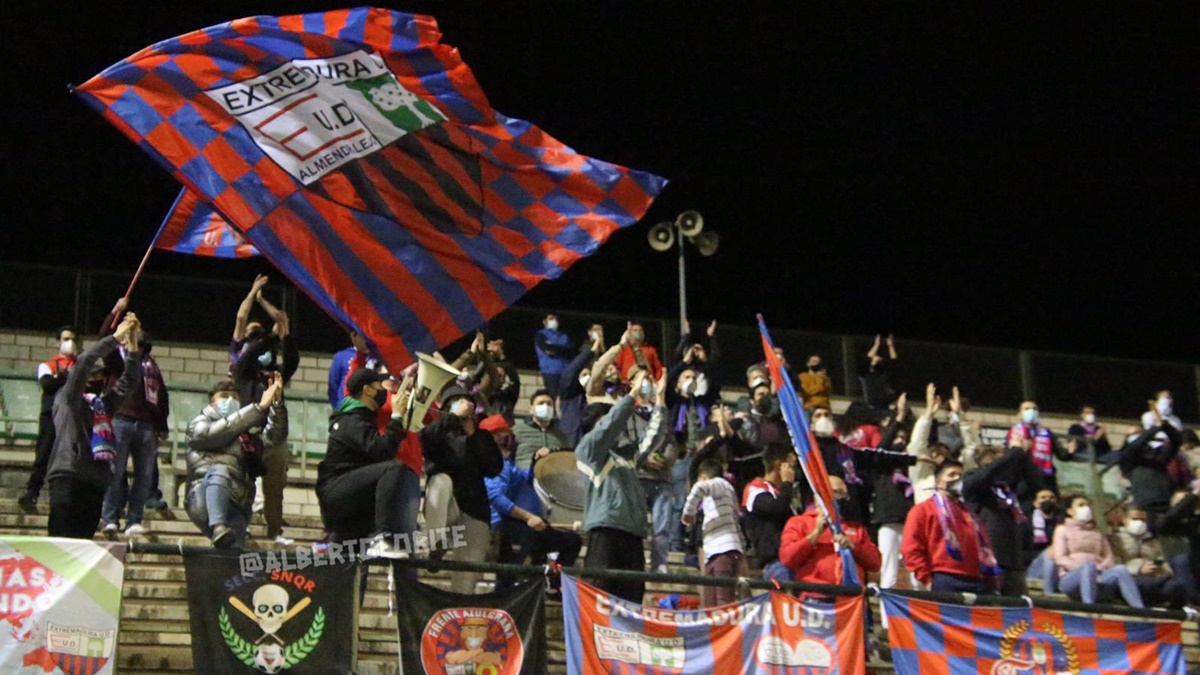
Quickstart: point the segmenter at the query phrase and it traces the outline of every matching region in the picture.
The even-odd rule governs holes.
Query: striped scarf
[[[101,396],[93,394],[84,394],[84,401],[90,409],[92,414],[92,429],[91,440],[92,456],[94,460],[112,462],[115,458],[115,436],[111,421],[111,417]]]
[[[942,531],[947,552],[955,561],[962,561],[964,557],[958,538],[955,521],[954,509],[948,500],[939,492],[934,494],[933,499],[937,508],[939,521]],[[962,512],[976,535],[979,552],[979,570],[983,576],[997,577],[1002,573],[985,533],[970,513],[963,507]]]

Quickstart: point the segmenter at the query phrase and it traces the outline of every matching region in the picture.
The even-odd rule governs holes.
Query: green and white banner
[[[106,675],[115,672],[115,656],[124,570],[125,546],[74,539],[0,536],[0,672],[8,674],[43,674],[60,671],[68,675]]]

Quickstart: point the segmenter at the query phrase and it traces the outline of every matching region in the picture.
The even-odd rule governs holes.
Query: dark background
[[[497,110],[532,121],[581,152],[666,176],[672,181],[643,223],[615,235],[599,253],[530,293],[521,304],[664,317],[677,316],[674,257],[649,251],[644,238],[650,224],[696,208],[724,238],[715,258],[691,257],[689,285],[693,319],[749,324],[760,310],[773,326],[839,333],[893,332],[904,338],[1192,362],[1200,321],[1192,302],[1196,270],[1198,32],[1195,5],[1129,4],[1114,10],[1081,3],[1051,7],[1006,3],[937,7],[874,3],[816,9],[789,2],[409,2],[393,8],[436,15],[447,43],[458,47]],[[170,177],[65,89],[153,42],[236,17],[333,9],[334,4],[302,2],[10,3],[3,6],[4,157],[0,197],[0,259],[108,269],[131,275],[179,188]],[[211,261],[158,251],[148,271],[248,281],[267,263]],[[226,325],[234,308],[222,301],[217,320]]]

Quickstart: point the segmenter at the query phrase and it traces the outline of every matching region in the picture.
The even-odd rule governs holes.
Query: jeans
[[[1094,563],[1087,563],[1068,572],[1059,579],[1058,586],[1061,591],[1070,597],[1088,604],[1097,602],[1098,591],[1117,589],[1129,607],[1142,608],[1144,604],[1136,583],[1132,575],[1126,567],[1119,564],[1100,573]]]
[[[674,492],[673,505],[671,517],[672,521],[669,544],[670,550],[679,551],[684,551],[688,548],[685,543],[685,531],[680,519],[687,496],[689,492],[688,478],[693,457],[686,456],[677,460],[672,467],[671,473],[672,477],[672,485]]]
[[[646,496],[646,505],[651,514],[652,527],[651,558],[650,570],[656,571],[667,563],[673,528],[679,521],[674,509],[675,491],[672,483],[642,478],[640,481]]]
[[[1026,579],[1041,579],[1043,583],[1043,593],[1048,594],[1055,593],[1057,585],[1057,567],[1053,560],[1051,548],[1047,547],[1031,563],[1026,572]]]
[[[391,460],[361,467],[338,475],[325,481],[317,493],[326,527],[337,541],[362,538],[379,533],[411,535],[417,528],[417,517],[420,500],[419,479],[413,471],[399,461]]]
[[[249,504],[239,504],[233,501],[229,478],[220,473],[222,467],[210,466],[204,478],[190,487],[186,499],[186,510],[191,521],[207,536],[211,537],[213,528],[217,525],[223,525],[231,529],[235,538],[233,547],[239,548],[245,540],[250,514]]]
[[[104,501],[102,514],[103,522],[117,524],[120,520],[122,511],[128,503],[127,525],[141,524],[143,518],[145,505],[148,498],[156,488],[158,443],[154,428],[150,423],[119,415],[113,418],[113,428],[115,439],[114,479],[107,491]],[[132,489],[126,475],[128,461],[131,456],[133,461]]]
[[[48,535],[52,537],[62,537],[82,539],[92,539],[96,529],[105,493],[105,489],[86,482],[67,477],[58,477],[49,482],[50,509],[48,527]]]
[[[939,593],[972,593],[978,595],[990,595],[995,594],[995,589],[991,582],[982,578],[971,578],[949,573],[933,572],[931,582],[931,591]]]
[[[28,480],[26,489],[28,493],[37,496],[44,485],[50,457],[56,437],[56,432],[51,411],[45,411],[39,415],[39,427],[35,451],[35,461]]]

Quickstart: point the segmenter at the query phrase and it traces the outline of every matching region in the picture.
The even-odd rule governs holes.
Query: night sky
[[[447,43],[458,47],[497,110],[531,121],[583,153],[666,176],[672,182],[642,224],[616,234],[599,253],[528,295],[522,304],[671,317],[677,315],[674,257],[649,250],[644,237],[650,225],[692,207],[722,234],[721,251],[712,259],[691,255],[689,295],[693,318],[748,324],[760,310],[777,326],[832,332],[894,332],[900,337],[1194,362],[1200,316],[1192,305],[1197,277],[1198,98],[1200,37],[1195,7],[1127,4],[1122,11],[1075,3],[1057,9],[1007,3],[933,8],[887,3],[812,9],[795,2],[407,2],[394,8],[436,15]],[[333,9],[335,5],[304,2],[77,3],[10,2],[4,5],[4,157],[0,201],[0,259],[133,271],[179,187],[151,160],[66,90],[156,40],[242,16]],[[209,261],[156,252],[148,269],[251,280],[267,263]]]

